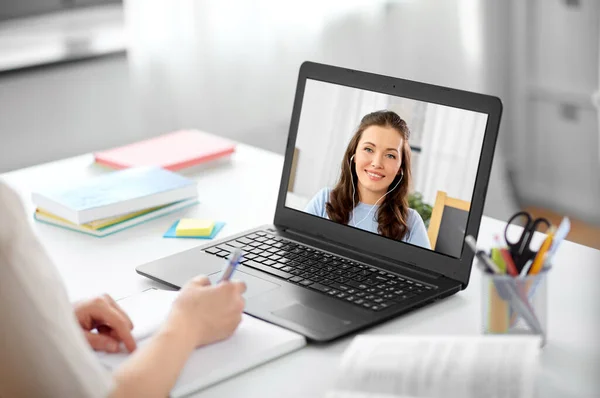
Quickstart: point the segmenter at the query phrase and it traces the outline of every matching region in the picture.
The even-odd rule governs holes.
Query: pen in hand
[[[240,249],[234,249],[230,255],[224,268],[219,282],[228,281],[230,280],[238,265],[241,260],[243,253]]]

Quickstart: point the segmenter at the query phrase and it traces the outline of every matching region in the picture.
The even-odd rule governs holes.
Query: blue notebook
[[[172,172],[156,167],[141,167],[117,171],[87,180],[79,184],[66,186],[33,193],[32,198],[34,205],[75,224],[83,224],[100,219],[117,216],[196,197],[198,192],[196,182]]]

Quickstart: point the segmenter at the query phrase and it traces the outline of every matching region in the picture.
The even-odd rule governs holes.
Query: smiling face
[[[390,185],[394,179],[400,172],[400,168],[402,164],[402,151],[403,139],[400,133],[393,128],[374,125],[364,130],[358,144],[354,157],[355,167],[358,178],[358,190],[361,202],[369,204],[375,204],[377,200],[391,188]]]

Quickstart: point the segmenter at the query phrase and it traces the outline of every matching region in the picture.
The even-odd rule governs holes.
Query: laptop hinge
[[[319,235],[319,239],[316,239],[312,236],[286,228],[280,228],[280,231],[293,235],[299,236],[304,240],[312,241],[318,244],[323,244],[324,243],[329,246],[341,247],[345,252],[353,253],[360,257],[364,257],[367,256],[375,259],[380,262],[388,264],[395,267],[401,267],[410,272],[416,273],[431,279],[437,279],[444,276],[442,274],[420,268],[406,263],[393,261],[388,258],[374,254],[358,251],[354,248],[338,242],[334,242]]]

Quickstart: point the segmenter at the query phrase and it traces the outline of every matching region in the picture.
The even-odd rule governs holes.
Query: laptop
[[[245,313],[297,332],[314,342],[326,342],[399,316],[459,292],[468,286],[473,255],[463,242],[466,235],[477,237],[485,199],[502,110],[501,101],[495,97],[334,66],[305,62],[300,68],[275,215],[272,223],[136,267],[137,273],[178,289],[195,275],[204,274],[216,282],[226,259],[235,247],[245,253],[234,278],[247,282]]]

